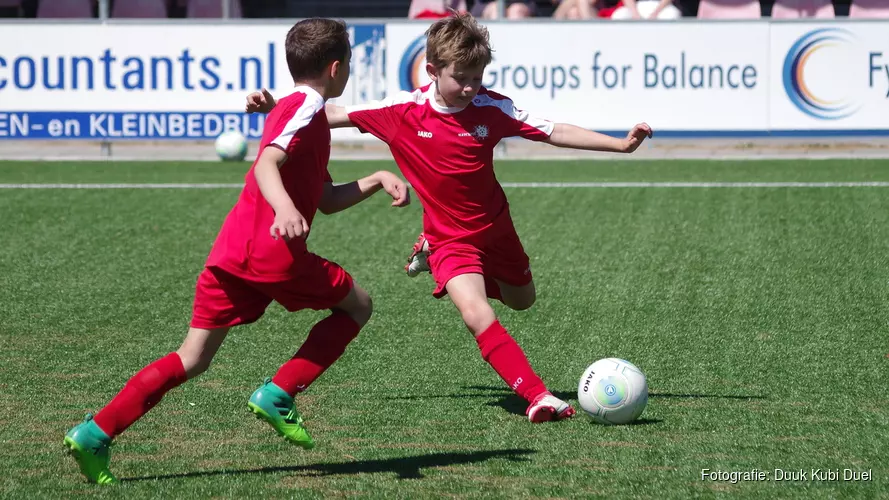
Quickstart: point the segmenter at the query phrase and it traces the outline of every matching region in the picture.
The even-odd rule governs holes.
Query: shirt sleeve
[[[277,147],[289,155],[293,153],[299,143],[299,136],[298,132],[309,124],[319,109],[318,103],[312,102],[303,102],[298,105],[294,105],[282,110],[282,115],[277,122],[280,126],[280,130],[276,130],[273,138],[268,145]]]
[[[412,101],[412,94],[407,92],[401,92],[392,97],[362,105],[348,106],[346,110],[350,121],[363,133],[369,133],[388,144],[394,139],[403,120],[406,104]]]
[[[512,137],[517,136],[536,141],[542,141],[548,139],[554,131],[554,122],[534,116],[524,110],[518,109],[511,100],[506,100],[500,107],[506,115],[507,124],[505,137]]]

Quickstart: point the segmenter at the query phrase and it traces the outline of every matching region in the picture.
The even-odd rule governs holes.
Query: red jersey
[[[328,170],[330,150],[330,133],[322,96],[309,87],[300,86],[290,95],[280,100],[267,117],[259,149],[260,153],[267,147],[276,147],[287,153],[287,159],[279,170],[285,189],[297,209],[310,225],[319,205],[325,182],[332,182]],[[292,280],[300,274],[300,263],[308,254],[305,239],[297,238],[290,241],[272,239],[269,231],[275,216],[274,210],[261,193],[254,174],[255,162],[245,177],[245,185],[237,202],[225,220],[208,258],[206,266],[216,266],[227,272],[246,279],[265,282]]]
[[[412,92],[403,92],[380,102],[346,108],[350,121],[363,132],[368,132],[387,143],[400,170],[421,199],[424,209],[424,233],[433,248],[451,241],[461,241],[481,246],[497,236],[497,231],[489,231],[504,222],[510,222],[507,199],[495,175],[493,167],[494,148],[502,138],[518,136],[537,141],[547,139],[555,128],[552,122],[535,118],[515,107],[511,99],[483,88],[466,108],[447,108],[435,103],[433,83]]]

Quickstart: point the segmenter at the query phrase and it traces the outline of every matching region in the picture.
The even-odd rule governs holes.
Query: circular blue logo
[[[425,68],[426,46],[426,37],[424,33],[407,46],[399,64],[399,83],[401,90],[410,91],[423,86],[423,82],[428,79]]]
[[[625,379],[618,375],[607,375],[597,380],[595,389],[594,396],[598,404],[606,408],[615,408],[620,406],[625,401],[629,391]]]
[[[814,118],[825,120],[834,120],[847,117],[855,113],[858,109],[854,102],[847,99],[833,100],[816,95],[806,83],[805,76],[807,64],[819,50],[832,47],[853,44],[853,37],[851,33],[845,30],[837,28],[821,28],[809,32],[799,38],[789,50],[784,60],[782,71],[784,89],[789,99],[800,111]],[[836,71],[843,71],[840,67]]]

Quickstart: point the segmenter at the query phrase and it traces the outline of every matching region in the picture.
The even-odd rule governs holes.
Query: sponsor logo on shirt
[[[432,132],[424,131],[417,131],[418,136],[424,138],[432,138],[433,136]]]
[[[489,134],[489,130],[487,126],[482,124],[475,126],[472,132],[463,132],[458,134],[458,137],[473,137],[480,140],[487,138]]]

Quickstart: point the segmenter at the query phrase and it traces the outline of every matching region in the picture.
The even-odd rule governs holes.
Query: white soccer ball
[[[248,145],[246,137],[238,131],[234,130],[228,130],[219,135],[215,142],[215,148],[218,155],[223,161],[243,161],[247,153]]]
[[[627,424],[637,419],[646,407],[648,398],[648,389],[646,377],[640,369],[628,361],[616,358],[606,358],[597,361],[588,367],[580,379],[578,390],[578,400],[581,408],[597,422],[604,424]]]

